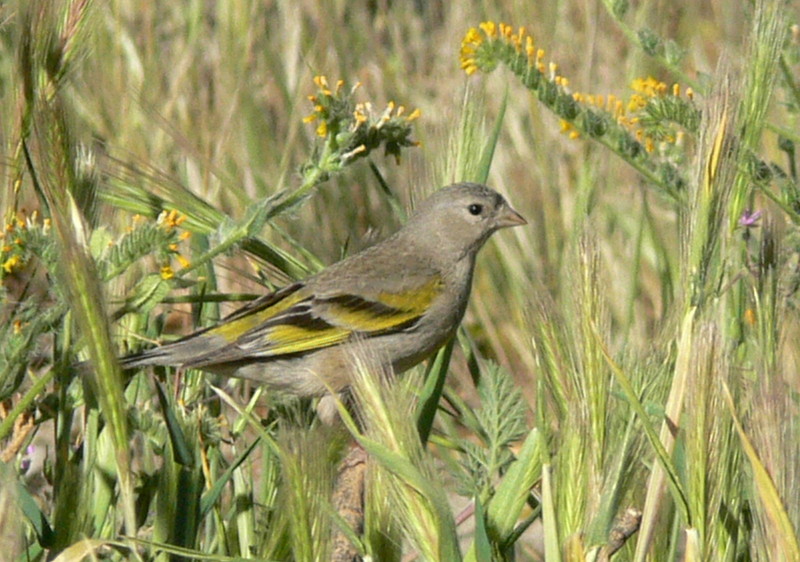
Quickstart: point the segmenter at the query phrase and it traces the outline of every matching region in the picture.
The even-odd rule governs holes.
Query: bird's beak
[[[502,228],[525,225],[527,224],[527,220],[510,206],[506,205],[502,213],[497,216],[497,227]]]

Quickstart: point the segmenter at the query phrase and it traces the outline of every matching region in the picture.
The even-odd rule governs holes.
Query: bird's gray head
[[[443,254],[462,256],[475,254],[492,233],[502,228],[527,224],[526,220],[510,206],[500,194],[483,185],[472,183],[459,183],[442,188],[420,204],[408,225],[414,229],[420,237],[419,243],[436,245]]]

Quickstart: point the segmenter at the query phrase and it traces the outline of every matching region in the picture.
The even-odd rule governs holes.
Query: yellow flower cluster
[[[652,77],[638,78],[630,85],[634,92],[627,100],[613,95],[604,96],[570,91],[568,78],[558,74],[558,65],[553,62],[545,63],[545,50],[537,46],[533,38],[523,27],[515,28],[506,24],[487,21],[468,30],[462,41],[460,51],[460,65],[468,76],[478,71],[491,72],[500,61],[506,63],[540,99],[559,115],[561,130],[571,138],[578,138],[581,134],[576,118],[580,112],[570,107],[563,97],[570,97],[579,105],[597,108],[614,119],[618,124],[628,130],[651,153],[655,148],[655,140],[646,134],[639,123],[639,115],[653,98],[663,98],[671,94],[677,97],[681,95],[681,87],[676,84],[671,89],[664,83]],[[658,141],[677,142],[681,133],[670,134],[662,129],[657,135]],[[685,93],[689,100],[693,100],[693,92],[688,88]]]
[[[639,110],[645,107],[649,99],[657,97],[662,97],[668,94],[669,89],[667,84],[652,77],[652,76],[634,79],[631,85],[631,89],[635,92],[630,98],[627,105],[628,110],[632,112]],[[679,84],[675,83],[672,88],[672,96],[680,97],[681,89]],[[689,99],[693,99],[693,90],[687,87],[686,94]]]
[[[419,108],[407,113],[405,107],[390,101],[382,111],[376,111],[370,102],[355,103],[354,95],[361,83],[356,83],[351,89],[345,90],[345,82],[339,79],[332,89],[326,76],[315,76],[314,82],[318,89],[316,94],[308,96],[308,100],[313,104],[313,112],[302,120],[306,123],[316,123],[316,135],[327,140],[338,162],[344,163],[358,156],[363,156],[383,144],[388,154],[393,154],[397,157],[402,147],[415,146],[416,142],[410,139],[411,132],[410,123],[421,116]]]
[[[535,45],[534,38],[526,32],[525,28],[521,26],[515,30],[512,26],[504,23],[497,24],[491,21],[485,21],[475,27],[469,29],[462,41],[460,51],[460,65],[467,75],[471,75],[480,69],[491,70],[497,62],[490,57],[485,56],[481,48],[493,43],[497,43],[511,46],[516,53],[526,53],[529,66],[544,74],[547,68],[544,62],[545,51]],[[555,72],[555,65],[551,63],[551,72]]]
[[[169,232],[176,229],[185,222],[186,216],[174,209],[162,212],[157,219],[157,223]],[[188,259],[181,254],[179,246],[180,242],[184,241],[190,238],[191,234],[189,231],[183,231],[177,237],[177,241],[168,245],[168,249],[183,269],[187,267],[192,263]],[[175,272],[170,263],[168,263],[161,267],[160,273],[162,278],[166,280],[174,278]]]
[[[311,123],[319,120],[320,122],[316,130],[317,135],[324,138],[328,133],[328,118],[330,114],[329,109],[325,103],[320,103],[328,100],[320,98],[333,98],[334,96],[339,96],[344,85],[344,81],[340,79],[336,83],[334,92],[331,90],[328,82],[325,76],[320,75],[314,77],[313,80],[319,91],[317,95],[309,95],[308,99],[314,106],[314,111],[303,119],[303,123]],[[351,90],[351,93],[356,91],[362,85],[358,81]]]
[[[168,231],[172,230],[178,227],[186,220],[186,216],[181,214],[178,210],[173,209],[171,210],[162,212],[157,219],[158,224],[162,225]]]
[[[643,144],[647,152],[652,152],[655,148],[655,141],[644,132],[639,126],[640,118],[636,115],[646,107],[650,99],[663,97],[669,95],[680,97],[681,93],[681,86],[675,82],[670,90],[667,84],[651,76],[643,78],[637,78],[633,80],[630,86],[634,93],[625,101],[611,94],[607,96],[582,93],[577,92],[571,95],[577,102],[595,107],[611,114],[619,124],[631,131],[637,140]],[[563,132],[568,133],[571,138],[577,138],[580,134],[567,122],[562,122],[561,127]],[[669,135],[663,139],[669,142],[678,142],[682,137],[682,133],[678,132],[675,136]],[[693,100],[694,94],[691,88],[687,88],[685,92],[687,99]]]
[[[0,234],[0,261],[3,272],[10,274],[21,270],[27,262],[25,243],[23,236],[25,231],[39,227],[39,213],[35,210],[27,217],[25,211],[21,210],[10,220],[6,223]],[[50,229],[50,219],[43,219],[41,227],[43,233],[47,234]]]
[[[460,58],[461,68],[465,71],[467,75],[472,75],[479,69],[476,58],[478,49],[484,42],[484,36],[489,39],[494,39],[496,36],[496,31],[493,22],[485,22],[480,25],[481,31],[477,28],[473,27],[468,30],[463,39],[460,50]]]
[[[335,100],[342,97],[342,89],[345,83],[342,79],[337,81],[334,90],[330,89],[326,76],[316,76],[313,80],[319,91],[317,95],[309,95],[307,99],[315,106],[312,113],[302,119],[304,123],[311,123],[319,121],[316,131],[317,136],[325,138],[328,134],[331,118],[336,117],[340,118],[345,116],[335,115],[337,109]],[[369,101],[356,104],[350,116],[351,122],[349,129],[353,131],[366,122],[374,115],[372,105]],[[401,118],[405,113],[406,109],[403,105],[398,106],[391,100],[385,109],[377,119],[378,127],[386,123],[393,118]],[[420,117],[421,112],[418,108],[405,116],[405,121],[410,122]],[[358,82],[350,89],[350,97],[360,87],[362,83]]]

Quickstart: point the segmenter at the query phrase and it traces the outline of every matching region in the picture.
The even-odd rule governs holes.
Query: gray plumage
[[[477,252],[496,230],[527,223],[499,194],[483,185],[462,182],[441,189],[421,204],[405,226],[384,241],[332,265],[313,276],[251,302],[213,326],[166,345],[120,360],[125,369],[157,364],[193,367],[219,374],[250,379],[276,390],[299,396],[321,395],[346,389],[353,366],[353,353],[366,353],[372,361],[401,373],[429,356],[451,338],[465,314]]]

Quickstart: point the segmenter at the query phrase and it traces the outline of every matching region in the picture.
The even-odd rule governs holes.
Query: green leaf
[[[143,312],[149,312],[165,298],[172,288],[170,282],[162,278],[160,274],[153,273],[144,277],[136,286],[134,290],[134,294],[126,308]]]
[[[475,535],[474,540],[475,550],[475,554],[477,562],[492,562],[492,547],[487,530],[487,523],[484,509],[479,499],[475,497]]]
[[[97,260],[107,252],[109,247],[111,247],[113,240],[112,236],[105,227],[100,227],[92,231],[90,238],[89,245],[91,255]]]
[[[25,517],[26,517],[36,533],[39,544],[44,548],[49,548],[54,544],[55,536],[53,531],[44,513],[43,513],[34,499],[22,483],[16,478],[17,496],[17,504]],[[4,463],[0,462],[0,465],[5,473],[11,472],[10,467]]]
[[[498,115],[491,132],[484,145],[481,151],[479,163],[476,172],[477,175],[476,180],[480,183],[486,183],[488,179],[492,161],[498,141],[508,103],[509,92],[507,84],[503,99]]]
[[[533,485],[541,478],[542,464],[541,450],[544,445],[541,434],[535,427],[528,435],[516,460],[511,464],[497,488],[495,493],[488,505],[487,519],[494,536],[501,542],[505,542],[508,537],[513,533],[515,524],[526,503]]]
[[[166,422],[167,428],[175,458],[175,462],[183,466],[195,466],[195,458],[177,419],[175,413],[168,400],[161,381],[156,381],[156,388],[158,397]]]
[[[545,463],[542,467],[542,513],[544,536],[544,541],[545,559],[549,562],[560,562],[561,558],[561,551],[558,531],[554,493],[552,486],[551,466]]]
[[[214,483],[208,491],[204,493],[200,503],[200,519],[202,519],[214,505],[219,498],[228,482],[229,482],[234,472],[251,453],[260,442],[256,439],[234,461]]]
[[[417,408],[417,427],[423,446],[427,443],[433,424],[436,412],[442,393],[455,340],[451,339],[437,354],[428,369]]]

